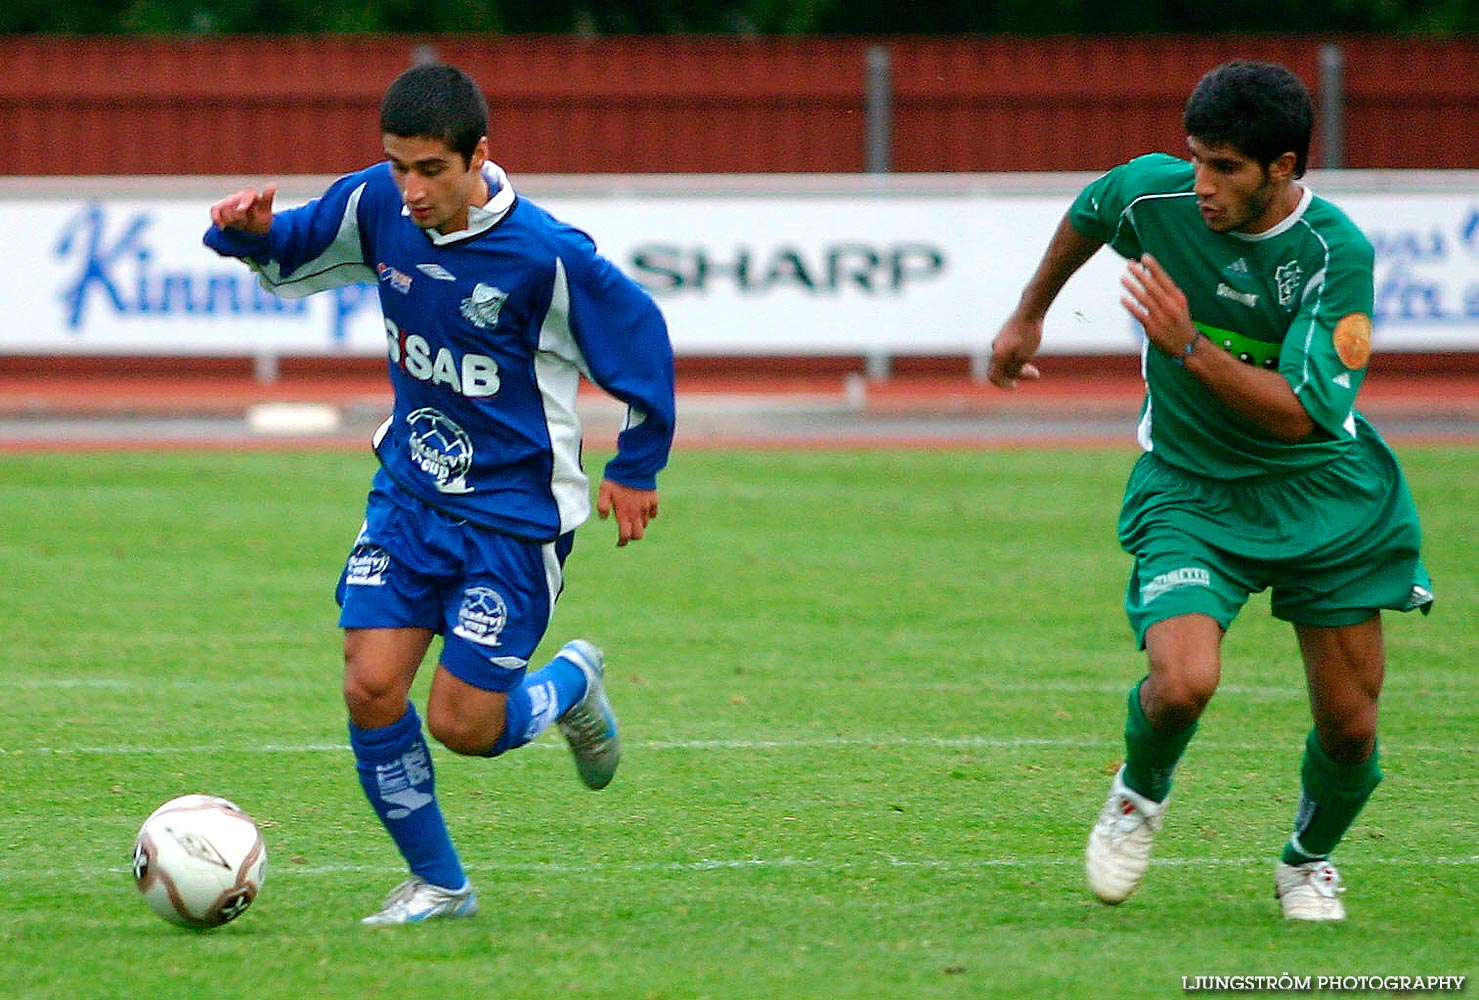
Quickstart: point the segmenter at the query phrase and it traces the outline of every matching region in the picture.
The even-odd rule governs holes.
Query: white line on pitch
[[[827,737],[761,740],[677,740],[637,742],[629,745],[639,749],[658,751],[757,751],[817,748],[878,747],[970,748],[1007,749],[1052,747],[1092,747],[1119,743],[1118,737],[1092,738],[1004,738],[963,736],[959,737]],[[254,746],[203,745],[181,746],[144,746],[134,745],[18,748],[0,749],[0,754],[16,754],[98,756],[161,755],[230,753],[302,754],[326,752],[349,752],[349,745],[341,743],[308,743],[304,744],[269,744]],[[542,740],[529,746],[540,749],[563,749],[555,740]]]
[[[1122,742],[1119,736],[1089,737],[994,737],[969,735],[954,737],[805,737],[755,740],[727,739],[656,740],[628,743],[629,748],[651,751],[710,751],[757,752],[839,748],[911,748],[1008,750],[1050,748],[1089,749],[1120,746]],[[285,754],[348,753],[348,744],[327,742],[298,744],[151,746],[132,745],[100,746],[0,747],[0,755],[75,756],[160,756],[232,753]],[[1394,743],[1383,745],[1385,753],[1473,753],[1474,748],[1458,744],[1442,745]],[[1233,743],[1210,738],[1199,741],[1198,746],[1214,750],[1267,750],[1266,744]],[[536,750],[563,749],[563,744],[550,738],[529,745]]]
[[[465,865],[470,873],[549,875],[674,873],[698,873],[743,870],[814,869],[832,871],[896,868],[948,872],[1002,869],[1078,868],[1083,862],[1079,855],[963,859],[901,858],[892,856],[854,860],[785,857],[771,858],[707,858],[685,861],[638,863],[585,862],[572,864],[515,861]],[[360,873],[393,875],[401,870],[392,866],[356,864],[302,865],[283,863],[270,867],[271,878],[308,878]],[[89,869],[10,869],[0,875],[0,881],[27,881],[82,877],[127,876],[131,870],[123,865]],[[1479,865],[1479,855],[1443,857],[1380,857],[1351,862],[1364,868],[1429,866],[1463,868]],[[1160,868],[1256,868],[1271,863],[1268,855],[1222,858],[1153,858],[1151,865]]]

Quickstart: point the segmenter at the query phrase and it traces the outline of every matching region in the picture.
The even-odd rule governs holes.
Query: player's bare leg
[[[445,917],[471,916],[477,912],[477,900],[452,843],[436,799],[434,770],[417,712],[409,700],[410,688],[434,634],[428,629],[346,629],[344,641],[345,666],[344,695],[349,714],[349,732],[360,782],[369,802],[411,869],[411,877],[392,890],[379,911],[362,920],[368,926],[398,925]]]
[[[1380,616],[1375,614],[1360,624],[1337,627],[1295,626],[1305,666],[1314,726],[1306,742],[1299,805],[1292,834],[1275,873],[1275,890],[1287,919],[1337,922],[1345,917],[1342,879],[1328,857],[1355,819],[1381,779],[1377,750],[1378,701],[1384,677],[1385,659]]]
[[[1086,847],[1086,877],[1092,893],[1103,902],[1112,905],[1125,901],[1137,888],[1149,868],[1151,851],[1167,805],[1173,771],[1195,730],[1197,719],[1214,693],[1220,677],[1219,647],[1223,633],[1214,618],[1192,613],[1157,622],[1145,632],[1149,674],[1130,694],[1127,705],[1126,764],[1116,775]]]

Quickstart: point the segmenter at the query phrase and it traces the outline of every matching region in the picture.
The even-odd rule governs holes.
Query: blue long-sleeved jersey
[[[663,316],[645,291],[597,252],[592,239],[515,193],[502,170],[490,163],[484,169],[492,199],[470,209],[467,230],[445,235],[417,227],[407,216],[387,163],[339,178],[318,200],[277,213],[265,236],[211,226],[203,242],[221,255],[243,258],[257,273],[264,288],[287,299],[360,281],[376,281],[387,334],[394,412],[375,434],[374,448],[386,471],[398,484],[434,507],[519,537],[545,542],[580,525],[590,514],[589,484],[581,466],[581,428],[574,401],[582,374],[628,406],[628,418],[604,475],[625,486],[652,490],[670,452],[675,422],[672,351]]]

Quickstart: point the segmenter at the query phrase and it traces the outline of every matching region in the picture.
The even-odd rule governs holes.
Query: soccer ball
[[[213,795],[190,794],[165,802],[146,819],[134,843],[133,872],[137,887],[153,910],[166,921],[193,929],[210,929],[231,921],[247,909],[258,893],[265,877],[266,849],[254,820],[234,803]]]

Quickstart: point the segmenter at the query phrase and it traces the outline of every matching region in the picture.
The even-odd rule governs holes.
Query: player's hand
[[[641,540],[649,523],[658,516],[658,494],[656,490],[633,489],[605,478],[598,487],[597,511],[601,519],[605,520],[615,513],[618,532],[617,547],[625,546],[631,541]]]
[[[1122,304],[1142,326],[1151,344],[1161,351],[1174,356],[1182,354],[1197,338],[1197,331],[1191,320],[1186,297],[1155,258],[1145,253],[1139,260],[1130,262],[1120,282],[1128,294],[1121,297]]]
[[[268,184],[260,192],[252,188],[243,189],[212,205],[210,212],[212,222],[220,229],[236,228],[259,235],[265,235],[270,231],[273,214],[273,202],[278,187],[274,184]]]
[[[992,352],[987,374],[989,381],[999,387],[1009,389],[1015,388],[1019,380],[1034,381],[1040,378],[1040,371],[1029,360],[1036,355],[1042,339],[1042,321],[1025,319],[1014,316],[1005,323],[992,343]]]

